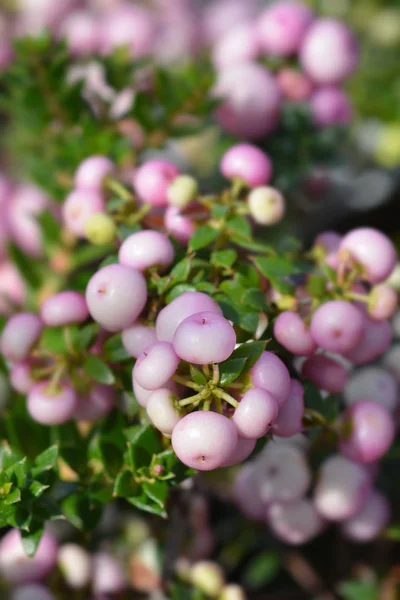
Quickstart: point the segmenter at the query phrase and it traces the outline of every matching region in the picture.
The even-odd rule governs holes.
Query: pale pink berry
[[[256,28],[254,23],[242,23],[237,25],[224,34],[217,42],[214,47],[212,53],[213,62],[216,68],[222,68],[239,62],[255,60],[260,52],[260,45],[257,35]]]
[[[346,353],[346,358],[355,364],[365,364],[371,362],[376,359],[388,349],[391,343],[392,333],[391,327],[388,321],[376,321],[365,317],[365,324],[361,339],[357,345],[351,351]]]
[[[309,76],[320,85],[339,83],[352,74],[358,64],[358,46],[354,35],[346,25],[332,18],[322,18],[315,21],[308,31],[301,47],[300,56],[301,64]]]
[[[13,311],[13,307],[22,305],[25,299],[27,292],[24,280],[19,272],[13,263],[6,261],[0,264],[0,314],[4,316],[10,315]]]
[[[149,230],[144,230],[131,234],[122,244],[119,251],[119,263],[125,266],[134,268],[143,271],[149,268],[154,267],[167,268],[173,263],[175,253],[172,243],[166,235],[157,231]]]
[[[331,393],[337,393],[342,392],[347,382],[348,374],[346,369],[341,363],[330,357],[321,354],[317,354],[306,359],[302,367],[302,377],[308,379],[321,389]]]
[[[212,312],[218,315],[222,315],[222,311],[218,304],[211,297],[204,293],[198,292],[186,292],[176,298],[163,309],[159,312],[156,322],[156,333],[158,341],[167,341],[172,342],[175,333],[178,327],[183,320],[192,315],[201,312]]]
[[[339,353],[347,353],[354,349],[360,341],[363,334],[365,323],[364,317],[358,309],[348,302],[340,300],[332,300],[321,305],[314,313],[311,321],[310,330],[312,336],[315,342],[322,348],[329,351]]]
[[[257,439],[265,435],[278,415],[279,406],[277,400],[270,393],[263,389],[259,388],[252,388],[245,393],[234,413],[232,420],[237,428],[239,437],[251,439]]]
[[[36,382],[33,378],[32,371],[33,365],[28,361],[26,360],[21,362],[17,362],[12,365],[10,372],[10,382],[13,388],[20,394],[25,395],[29,393],[34,386]]]
[[[154,19],[152,13],[145,8],[138,5],[133,5],[123,1],[120,5],[115,7],[113,11],[105,14],[103,21],[101,33],[101,49],[103,53],[107,55],[112,53],[117,47],[126,47],[129,51],[133,58],[137,59],[142,57],[149,56],[153,49],[156,37],[156,33]]]
[[[115,168],[114,164],[107,156],[95,155],[87,158],[81,162],[75,174],[74,181],[75,187],[80,190],[91,190],[97,192],[101,192],[105,182],[106,178],[112,174]]]
[[[138,358],[141,353],[149,346],[157,341],[156,332],[154,327],[147,326],[140,323],[135,323],[130,327],[122,331],[122,342],[125,348],[133,358]]]
[[[22,543],[20,531],[17,529],[12,529],[4,535],[0,542],[0,571],[3,578],[8,582],[12,584],[22,584],[39,581],[45,578],[54,568],[56,564],[58,545],[57,541],[53,535],[47,531],[44,532],[40,541],[36,552],[33,558],[28,557],[25,551]]]
[[[275,337],[279,343],[293,354],[300,356],[309,356],[315,353],[317,346],[312,337],[308,327],[297,313],[290,311],[285,311],[279,315],[274,324],[274,333]]]
[[[229,180],[239,179],[251,188],[267,184],[271,180],[272,172],[272,165],[268,156],[257,147],[250,144],[238,144],[230,148],[223,156],[220,165],[221,173]]]
[[[17,362],[26,359],[29,355],[31,350],[38,340],[42,332],[43,324],[39,316],[32,313],[18,313],[8,320],[3,330],[1,337],[1,350],[4,356],[9,360]]]
[[[286,67],[282,69],[277,73],[276,80],[284,97],[295,102],[301,102],[309,99],[313,91],[314,87],[313,83],[303,72],[295,70],[296,69]]]
[[[89,314],[86,302],[84,296],[74,291],[64,291],[53,295],[44,302],[41,307],[40,315],[43,322],[46,326],[53,327],[70,324],[82,323],[88,318]]]
[[[363,267],[366,279],[371,283],[379,283],[388,278],[396,265],[397,258],[395,249],[392,243],[388,237],[376,229],[364,227],[356,229],[347,234],[342,240],[340,247],[340,251],[350,253],[352,259]]]
[[[176,397],[171,390],[164,388],[160,388],[151,393],[148,399],[146,407],[148,417],[156,428],[165,434],[172,434],[174,428],[179,421],[180,417],[175,408],[174,404]]]
[[[248,196],[248,204],[251,217],[253,218],[255,222],[261,225],[273,225],[282,220],[286,210],[286,202],[284,196],[275,188],[268,186],[263,186],[252,189]]]
[[[42,381],[34,386],[29,392],[27,405],[28,411],[34,420],[44,425],[52,425],[61,424],[71,419],[75,414],[78,404],[78,399],[76,394],[72,387],[68,384],[62,384],[58,386],[57,390],[52,390],[50,381]]]
[[[135,171],[133,182],[134,188],[140,199],[144,202],[159,207],[168,205],[167,191],[171,183],[180,173],[178,167],[169,161],[161,159],[154,159],[146,162]]]
[[[132,382],[133,390],[135,398],[140,406],[145,407],[147,406],[148,400],[150,396],[154,390],[146,389],[139,385],[134,376],[133,375]],[[167,388],[177,396],[177,386],[173,380],[170,380],[163,384],[163,388]]]
[[[361,400],[369,399],[374,400],[390,411],[394,411],[397,407],[399,398],[398,393],[398,386],[395,378],[388,370],[376,365],[369,365],[356,370],[350,376],[344,390],[344,399],[347,406],[350,406]]]
[[[190,240],[194,233],[196,228],[195,225],[194,220],[181,212],[179,208],[175,206],[169,206],[166,210],[164,216],[164,225],[167,232],[178,241],[185,245]]]
[[[377,538],[389,522],[390,514],[390,507],[387,499],[381,492],[374,490],[369,496],[365,503],[357,514],[342,523],[341,528],[342,533],[349,539],[356,542],[367,543]]]
[[[19,247],[28,255],[37,258],[41,257],[43,253],[43,243],[40,225],[37,220],[38,216],[50,207],[50,202],[43,192],[32,185],[22,185],[17,187],[8,208],[8,223],[11,236]]]
[[[115,405],[116,397],[115,387],[95,383],[87,394],[78,399],[77,407],[73,415],[76,420],[88,421],[89,422],[102,418],[111,412]]]
[[[218,71],[216,84],[212,93],[221,102],[215,113],[217,121],[225,131],[236,136],[251,139],[260,139],[272,131],[277,125],[281,101],[281,92],[272,74],[264,67],[256,63],[248,61],[226,67]]]
[[[241,463],[252,453],[256,444],[256,439],[247,439],[239,437],[238,442],[235,449],[229,459],[223,463],[222,467],[226,467]]]
[[[94,213],[105,212],[105,203],[103,198],[99,191],[90,189],[82,189],[78,188],[71,192],[66,198],[62,208],[62,214],[64,223],[67,228],[78,237],[86,238],[85,225],[88,220]]]
[[[352,106],[348,96],[344,91],[332,86],[326,86],[318,89],[313,95],[310,102],[312,117],[315,124],[320,127],[327,127],[337,125],[346,125],[351,121],[353,114]]]
[[[324,521],[313,504],[309,499],[303,499],[287,504],[283,504],[273,503],[267,510],[267,522],[275,535],[285,542],[294,545],[300,545],[306,543],[318,535],[322,530],[324,526]]]
[[[126,588],[127,584],[126,577],[121,565],[113,555],[105,552],[98,552],[93,555],[92,564],[92,581],[93,591],[97,594],[115,594],[120,593]]]
[[[382,362],[385,368],[387,368],[390,373],[395,377],[397,382],[400,384],[400,344],[396,343],[389,348],[382,358]],[[387,345],[390,346],[390,344]]]
[[[312,11],[308,6],[293,0],[282,0],[269,6],[261,13],[258,23],[258,36],[263,49],[268,54],[287,57],[295,53],[299,50],[306,33],[314,18]]]
[[[253,385],[257,388],[261,388],[266,390],[274,396],[280,406],[286,401],[290,394],[291,382],[289,372],[287,368],[280,358],[271,352],[263,352],[251,370],[251,380]]]
[[[180,357],[176,353],[171,343],[167,342],[156,342],[145,349],[139,356],[135,364],[133,371],[133,377],[144,389],[155,390],[162,387],[174,374],[180,361]]]
[[[231,30],[237,25],[251,21],[257,16],[258,6],[256,0],[248,0],[244,2],[241,0],[216,0],[205,5],[202,26],[206,40],[211,44],[217,42],[223,35]]]
[[[97,271],[89,281],[86,291],[86,299],[89,311],[93,319],[108,331],[116,332],[127,328],[133,324],[142,311],[147,301],[147,290],[146,281],[139,271],[117,264],[111,264]]]
[[[366,463],[373,462],[380,459],[389,449],[393,441],[395,434],[395,425],[393,417],[382,405],[372,400],[362,400],[349,407],[343,417],[343,427],[340,444],[340,450],[343,455],[352,460]]]
[[[96,53],[100,48],[101,34],[99,24],[92,13],[86,10],[76,11],[69,15],[62,25],[61,30],[62,37],[66,40],[67,45],[70,52],[73,56],[79,57]]]
[[[371,475],[363,466],[339,455],[333,455],[324,461],[320,469],[314,496],[314,501],[317,509],[322,516],[329,520],[336,521],[341,521],[347,519],[356,513],[362,506],[371,490]]]
[[[58,553],[57,562],[62,575],[68,586],[74,590],[78,590],[87,587],[91,580],[92,572],[92,558],[88,551],[82,546],[70,542],[62,545]]]
[[[373,287],[370,293],[371,301],[368,307],[368,313],[373,319],[380,320],[386,320],[391,318],[397,310],[398,302],[398,294],[392,287],[383,283]]]
[[[291,387],[289,396],[285,403],[280,407],[278,415],[273,424],[273,430],[276,435],[286,438],[293,436],[302,430],[302,420],[304,409],[304,390],[301,384],[297,380],[291,379]]]
[[[264,521],[265,517],[265,505],[260,496],[259,485],[259,479],[256,466],[252,460],[239,470],[235,478],[233,485],[233,491],[235,500],[239,507],[246,517],[259,521]],[[243,440],[248,442],[252,442],[252,440]]]
[[[235,348],[236,342],[236,334],[234,329],[230,322],[222,316],[213,312],[199,312],[188,317],[180,323],[175,332],[173,339],[173,346],[176,353],[180,358],[190,363],[199,364],[219,363],[229,358]]]
[[[232,421],[220,414],[208,411],[197,411],[187,415],[180,420],[175,427],[172,434],[172,446],[179,459],[188,466],[200,470],[213,470],[223,465],[233,453],[237,444],[238,438],[236,429]]]
[[[56,600],[55,596],[51,592],[48,588],[38,583],[30,583],[32,584],[20,585],[14,589],[10,600]]]
[[[327,264],[332,268],[336,270],[338,266],[338,260],[337,255],[340,245],[342,238],[343,237],[333,231],[327,231],[318,235],[315,240],[313,247],[315,248],[322,247],[325,254],[324,261]]]

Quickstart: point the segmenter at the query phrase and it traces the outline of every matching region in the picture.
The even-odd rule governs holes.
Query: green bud
[[[224,585],[224,576],[221,567],[216,563],[209,561],[199,561],[192,566],[190,576],[192,584],[202,592],[212,597],[218,597]]]
[[[90,216],[85,223],[85,234],[90,242],[95,245],[103,245],[111,243],[115,239],[116,233],[116,227],[113,220],[109,215],[99,212]]]
[[[167,192],[167,196],[169,204],[181,209],[186,207],[196,196],[198,192],[198,183],[194,178],[188,175],[180,175],[175,178],[168,188]]]

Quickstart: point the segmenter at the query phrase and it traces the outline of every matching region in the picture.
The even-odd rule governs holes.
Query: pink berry
[[[78,188],[71,192],[66,198],[62,208],[63,221],[67,228],[77,236],[82,238],[86,238],[85,225],[89,218],[96,213],[105,211],[105,204],[104,199],[100,193],[96,190]]]
[[[349,123],[353,116],[353,112],[350,100],[347,94],[343,91],[335,87],[322,87],[315,92],[310,101],[312,115],[314,123],[318,126],[323,127],[327,127],[335,125],[345,125]]]
[[[385,369],[376,365],[369,365],[356,370],[352,373],[344,390],[344,399],[347,406],[350,406],[361,400],[370,399],[374,399],[385,408],[389,411],[394,411],[398,404],[398,386],[395,377]]]
[[[112,53],[117,47],[126,47],[134,59],[140,58],[150,55],[154,45],[156,32],[152,13],[143,7],[136,5],[132,5],[126,2],[123,2],[109,13],[105,14],[102,28],[101,45],[102,52],[107,55]]]
[[[390,514],[390,508],[387,500],[383,494],[375,489],[369,496],[365,503],[356,515],[343,522],[341,529],[342,533],[349,539],[353,541],[365,543],[373,540],[379,536],[389,522]]]
[[[154,390],[150,390],[146,389],[139,385],[134,376],[133,375],[132,382],[134,395],[139,405],[145,408],[147,406],[148,400],[150,396]],[[163,386],[163,388],[167,388],[177,396],[177,386],[173,380],[168,380]]]
[[[40,584],[36,583],[30,583],[32,584],[21,585],[23,586],[18,585],[18,587],[14,589],[11,600],[56,600],[55,596],[51,592],[48,588]]]
[[[54,295],[49,298],[42,304],[40,314],[42,320],[45,325],[51,327],[55,327],[69,324],[82,323],[88,318],[89,314],[85,298],[77,292],[73,291],[63,291]]]
[[[212,470],[221,466],[228,460],[235,450],[238,440],[237,431],[232,421],[220,414],[208,411],[197,411],[187,415],[180,420],[174,428],[172,435],[172,446],[179,459],[188,466],[200,470]]]
[[[174,403],[176,396],[168,388],[161,388],[152,392],[149,397],[147,403],[146,408],[148,416],[155,427],[165,434],[172,434],[174,428],[180,420],[180,418],[175,408]]]
[[[119,251],[119,261],[122,265],[143,271],[152,267],[156,267],[167,268],[173,263],[175,251],[172,244],[166,235],[157,231],[149,230],[143,230],[129,236],[122,244]]]
[[[277,401],[269,392],[260,388],[252,388],[245,393],[234,413],[232,420],[238,431],[238,435],[242,438],[257,439],[265,435],[270,428],[272,423],[277,418],[279,407]]]
[[[210,3],[205,6],[202,26],[207,41],[212,44],[217,42],[223,35],[231,30],[237,25],[251,21],[257,16],[258,6],[256,0],[249,0],[245,2],[241,0],[216,0]]]
[[[247,439],[239,437],[237,445],[235,449],[231,455],[228,460],[223,463],[222,467],[226,467],[241,463],[252,453],[256,444],[256,439]]]
[[[135,364],[133,372],[133,377],[144,389],[155,390],[162,387],[174,374],[178,366],[180,359],[176,353],[171,343],[167,342],[156,342],[145,349],[139,356]]]
[[[140,199],[144,202],[159,207],[168,205],[167,191],[170,184],[180,173],[178,167],[169,161],[160,159],[154,159],[146,162],[135,171],[134,178],[134,188]]]
[[[239,179],[244,182],[251,188],[267,184],[271,180],[272,172],[272,165],[268,156],[257,147],[252,145],[243,143],[244,144],[238,144],[232,147],[223,155],[220,166],[222,174],[229,180]]]
[[[93,319],[108,331],[116,332],[127,328],[133,324],[142,311],[147,301],[147,288],[145,279],[139,271],[117,264],[111,264],[97,271],[89,281],[86,291],[86,299],[89,311]]]
[[[340,245],[342,238],[343,237],[333,231],[327,231],[318,235],[315,240],[313,245],[314,249],[321,246],[325,254],[324,262],[332,268],[336,270],[338,266],[338,262],[337,255]]]
[[[149,346],[157,341],[155,328],[143,325],[139,323],[135,323],[130,327],[122,331],[122,342],[125,348],[133,358],[138,358],[141,353]]]
[[[10,583],[15,584],[21,584],[39,581],[45,578],[54,568],[56,564],[58,547],[57,541],[52,534],[46,531],[43,534],[36,552],[34,558],[29,558],[26,553],[22,543],[20,531],[17,529],[12,529],[5,534],[0,543],[0,571],[3,578]]]
[[[290,504],[272,504],[267,510],[268,523],[275,535],[286,543],[297,545],[305,544],[319,534],[323,528],[324,522],[311,501],[307,499],[302,499]]]
[[[348,408],[343,418],[343,429],[341,437],[340,448],[341,453],[348,458],[355,461],[369,463],[380,459],[389,449],[393,441],[395,434],[395,425],[392,415],[380,404],[372,400],[364,400],[356,403]]]
[[[332,300],[321,305],[315,312],[311,320],[310,331],[315,342],[322,348],[329,351],[339,353],[347,353],[354,349],[361,339],[364,329],[365,321],[363,315],[358,309],[348,302],[340,300]]]
[[[100,384],[95,384],[85,396],[78,398],[77,408],[73,415],[76,420],[88,421],[89,422],[102,418],[111,412],[115,404],[116,396],[115,389],[111,386]]]
[[[97,156],[90,156],[81,162],[75,174],[74,181],[76,188],[80,190],[90,190],[96,192],[101,192],[106,178],[112,174],[115,168],[114,164],[111,160],[104,156],[99,155]]]
[[[258,57],[260,50],[260,45],[256,33],[256,29],[254,23],[241,23],[228,31],[218,40],[213,49],[212,56],[214,65],[218,68],[222,68],[240,62],[250,61]]]
[[[329,520],[336,521],[341,521],[347,519],[356,513],[362,506],[371,490],[371,477],[367,469],[362,466],[343,457],[338,455],[334,455],[325,460],[320,469],[314,496],[315,505],[320,514]]]
[[[164,225],[167,232],[178,241],[185,245],[191,238],[195,231],[195,223],[190,217],[184,214],[175,206],[169,206],[165,212],[164,219]]]
[[[388,285],[383,283],[373,287],[370,293],[371,297],[371,303],[368,308],[368,313],[373,319],[380,320],[386,320],[391,318],[397,310],[398,302],[398,296],[396,291]]]
[[[50,381],[42,381],[34,386],[29,393],[27,405],[28,411],[33,419],[38,422],[45,425],[52,425],[61,424],[71,419],[75,414],[78,404],[78,399],[75,392],[70,385],[66,384],[59,385],[56,391],[52,391],[50,385]]]
[[[277,73],[276,80],[283,95],[289,100],[296,102],[301,102],[310,98],[314,88],[313,82],[303,73],[292,68],[283,68]]]
[[[246,517],[252,519],[259,521],[264,521],[265,517],[265,505],[260,496],[259,487],[259,480],[256,466],[253,462],[249,462],[240,469],[235,478],[233,488],[234,497],[239,507]]]
[[[213,95],[222,101],[216,112],[217,121],[227,132],[236,136],[251,139],[260,139],[272,131],[277,125],[281,101],[281,95],[280,90],[273,76],[265,67],[253,62],[243,62],[238,64],[228,66],[219,71]]]
[[[303,356],[309,356],[315,353],[317,346],[312,337],[308,327],[307,326],[298,314],[290,311],[285,311],[279,315],[274,324],[274,334],[277,341],[294,355]]]
[[[365,317],[365,324],[361,339],[357,345],[351,351],[346,353],[346,358],[355,364],[365,364],[373,361],[385,352],[390,346],[392,335],[391,325],[386,321],[375,321]]]
[[[93,591],[97,594],[114,594],[121,593],[126,587],[127,583],[126,578],[121,566],[117,560],[113,555],[103,552],[98,552],[93,555],[92,570],[92,581]]]
[[[9,262],[0,263],[0,315],[7,316],[11,314],[15,305],[20,306],[23,304],[27,292],[25,283],[19,272],[13,263]]]
[[[301,384],[297,380],[291,379],[291,385],[290,394],[286,402],[280,407],[278,415],[273,424],[273,430],[275,434],[281,437],[287,438],[299,433],[302,429],[302,420],[304,409],[304,390]]]
[[[280,407],[288,398],[290,393],[291,383],[289,372],[285,365],[280,358],[271,352],[264,352],[262,354],[251,370],[251,380],[254,387],[263,389],[274,395]]]
[[[29,393],[36,383],[32,375],[32,365],[29,361],[25,360],[26,361],[18,362],[12,365],[10,373],[10,382],[13,388],[20,394],[25,395]]]
[[[8,360],[15,361],[21,361],[28,357],[32,348],[38,340],[42,332],[43,324],[40,318],[36,315],[32,313],[18,313],[7,321],[2,333],[1,340],[1,350],[3,354]]]
[[[96,53],[99,49],[101,38],[101,34],[99,24],[94,17],[92,13],[86,10],[76,11],[69,15],[62,25],[61,30],[63,39],[65,38],[70,53],[74,56],[79,57]]]
[[[159,312],[156,322],[156,333],[158,341],[167,341],[172,342],[175,333],[178,327],[183,320],[192,315],[201,312],[212,312],[218,315],[222,315],[222,311],[218,304],[207,294],[199,292],[186,292],[175,299]]]
[[[8,222],[11,236],[19,247],[27,254],[35,258],[41,257],[43,252],[43,244],[41,230],[37,218],[42,212],[49,208],[50,204],[49,200],[41,190],[31,185],[22,185],[17,188],[13,196],[8,209]]]
[[[173,346],[176,353],[181,359],[193,364],[200,364],[219,363],[229,358],[235,348],[236,342],[236,335],[234,329],[227,319],[213,312],[199,312],[188,317],[180,323],[175,332],[173,340]]]
[[[311,381],[321,389],[331,393],[337,393],[342,392],[347,382],[348,374],[346,369],[341,363],[330,357],[320,354],[315,354],[317,355],[308,358],[304,363],[302,369],[302,377]]]
[[[305,5],[292,0],[281,0],[266,8],[259,18],[258,25],[258,35],[263,49],[266,53],[278,56],[290,56],[298,51],[306,33],[314,18],[311,9]]]
[[[340,247],[340,251],[346,251],[350,253],[352,259],[364,267],[366,279],[371,283],[379,283],[389,277],[395,266],[397,260],[395,248],[389,238],[378,230],[371,228],[358,228],[347,234],[342,240]]]
[[[311,78],[321,85],[339,83],[352,74],[358,64],[358,47],[354,35],[346,25],[332,18],[322,18],[315,21],[308,31],[302,44],[300,56],[302,66]]]
[[[395,343],[397,344],[392,345],[384,355],[382,359],[383,366],[394,376],[396,380],[400,385],[400,343]]]

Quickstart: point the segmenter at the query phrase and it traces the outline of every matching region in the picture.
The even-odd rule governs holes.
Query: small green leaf
[[[111,369],[98,357],[94,355],[88,355],[83,364],[83,368],[86,373],[94,380],[98,382],[103,384],[110,385],[115,382],[115,378],[113,373]]]
[[[246,358],[246,370],[250,369],[257,361],[265,350],[267,341],[256,341],[254,342],[249,342],[241,344],[238,348],[235,349],[230,358],[230,359],[237,358]]]
[[[251,228],[250,224],[246,218],[241,216],[236,216],[227,220],[226,225],[227,229],[242,236],[250,238],[251,234]]]
[[[260,289],[256,288],[249,288],[242,297],[241,301],[243,305],[257,311],[266,311],[268,308],[265,297],[265,295]]]
[[[41,539],[44,529],[42,525],[38,525],[32,530],[28,532],[23,530],[21,533],[22,542],[25,551],[28,556],[32,558],[35,554]]]
[[[59,447],[57,443],[43,452],[35,459],[34,464],[37,468],[37,473],[43,471],[52,469],[56,465],[58,457],[59,451]]]
[[[162,481],[151,482],[145,482],[143,485],[143,489],[147,496],[162,508],[164,508],[168,493],[168,487],[166,483]]]
[[[29,490],[34,497],[38,498],[50,487],[47,485],[45,485],[40,482],[35,480],[30,484],[29,489]]]
[[[235,381],[240,375],[244,368],[246,364],[246,358],[230,358],[219,365],[220,373],[220,383],[223,387]]]
[[[218,230],[214,229],[207,225],[205,225],[198,228],[195,232],[189,243],[189,251],[196,251],[207,246],[217,238],[219,234]]]
[[[79,330],[76,340],[77,345],[77,349],[81,351],[85,350],[93,344],[99,332],[99,326],[95,323],[90,323]]]
[[[354,580],[341,583],[338,587],[338,592],[341,597],[345,600],[376,600],[379,596],[379,590],[376,582],[372,581],[358,581]]]
[[[186,257],[174,266],[170,272],[170,277],[172,277],[178,281],[186,281],[190,273],[191,267],[191,261],[188,257]]]
[[[229,267],[233,265],[237,259],[237,252],[233,249],[226,249],[222,250],[216,251],[211,254],[211,262],[217,266],[222,267]]]
[[[59,224],[52,214],[48,211],[44,211],[35,217],[38,222],[39,222],[45,246],[48,248],[60,244],[60,230]]]
[[[124,434],[127,440],[132,444],[144,448],[149,454],[156,454],[162,451],[162,445],[160,437],[152,426],[148,425],[136,425],[124,430]]]
[[[211,208],[211,214],[213,218],[220,219],[224,218],[227,214],[229,209],[228,207],[222,204],[213,204]]]
[[[243,575],[243,583],[252,590],[257,589],[262,587],[273,580],[277,576],[280,569],[280,560],[278,552],[266,551],[260,554],[251,560],[249,564],[245,569]]]
[[[14,488],[7,496],[4,500],[4,504],[7,506],[14,504],[20,501],[21,499],[21,493],[20,489],[16,488]]]
[[[194,365],[190,364],[190,371],[191,377],[194,382],[195,383],[199,385],[204,385],[208,382],[207,381],[204,375],[201,370],[194,366]]]
[[[127,360],[131,360],[132,357],[125,348],[122,342],[121,336],[122,335],[118,333],[106,341],[103,347],[107,361],[111,363],[119,363]]]
[[[135,482],[131,471],[125,469],[118,474],[115,480],[113,490],[113,496],[122,497],[126,498],[134,495],[138,492],[139,484]]]

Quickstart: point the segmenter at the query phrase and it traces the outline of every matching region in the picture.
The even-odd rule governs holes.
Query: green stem
[[[231,396],[229,394],[218,388],[213,391],[214,396],[223,400],[235,408],[239,405],[238,401],[236,400]]]
[[[116,194],[118,197],[127,202],[131,202],[135,203],[135,199],[132,193],[128,190],[118,181],[112,178],[107,178],[105,184],[105,188]]]
[[[59,385],[62,378],[65,372],[65,364],[61,362],[55,369],[52,376],[48,386],[47,387],[47,391],[51,394],[56,394],[59,390]]]
[[[175,382],[184,386],[192,389],[199,392],[202,388],[201,387],[190,380],[184,377],[178,375],[174,375],[172,378]]]
[[[179,407],[187,406],[191,404],[196,405],[196,406],[203,400],[208,396],[209,392],[208,390],[203,390],[203,391],[197,394],[183,399],[179,401]]]
[[[212,375],[213,373],[212,381],[214,384],[218,384],[220,376],[218,364],[213,364],[212,367]]]
[[[210,370],[208,365],[206,364],[202,366],[203,373],[208,380],[210,376]]]

